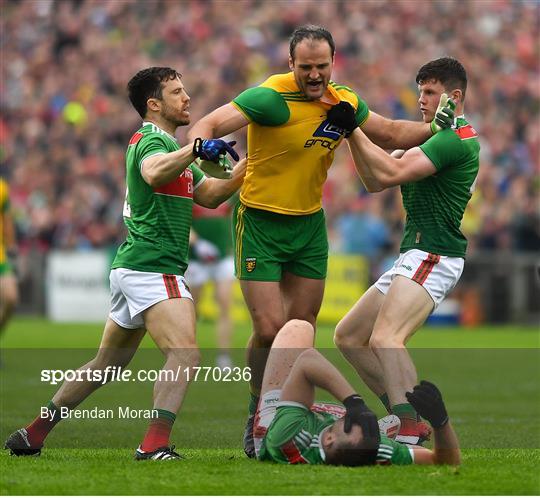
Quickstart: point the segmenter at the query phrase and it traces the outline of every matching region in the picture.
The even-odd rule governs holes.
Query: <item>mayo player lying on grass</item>
[[[273,343],[265,370],[260,401],[256,414],[254,433],[256,455],[259,460],[291,464],[322,464],[355,466],[381,464],[449,464],[456,465],[460,463],[460,452],[456,435],[450,423],[440,392],[433,384],[423,381],[407,394],[407,398],[421,416],[430,422],[434,429],[434,449],[430,450],[419,446],[409,446],[395,441],[379,431],[375,415],[337,369],[317,351],[313,348],[314,332],[311,323],[300,320],[291,320],[280,330]],[[321,387],[342,402],[344,406],[330,403],[314,403],[315,387]]]

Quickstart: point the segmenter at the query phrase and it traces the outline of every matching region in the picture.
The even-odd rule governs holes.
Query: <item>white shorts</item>
[[[183,276],[139,271],[122,268],[117,268],[110,271],[111,307],[109,316],[112,320],[123,328],[134,329],[142,327],[144,323],[142,314],[145,310],[161,301],[173,298],[185,298],[192,299]]]
[[[191,287],[200,287],[209,280],[217,282],[224,281],[230,281],[234,280],[234,260],[232,256],[228,256],[220,260],[212,263],[202,263],[198,261],[190,261],[187,270],[185,274],[186,280]]]
[[[393,279],[397,275],[402,275],[416,282],[424,287],[434,302],[436,308],[456,285],[462,273],[464,265],[464,258],[452,257],[438,255],[415,249],[400,254],[399,258],[395,261],[393,267],[382,275],[374,285],[380,291],[386,295]]]

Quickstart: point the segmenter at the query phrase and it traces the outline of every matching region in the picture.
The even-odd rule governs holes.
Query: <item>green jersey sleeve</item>
[[[362,99],[354,92],[351,91],[356,97],[358,101],[357,109],[355,115],[357,124],[360,126],[366,121],[369,115],[369,109],[367,103]]]
[[[154,155],[171,152],[170,149],[167,145],[167,138],[157,133],[153,133],[149,134],[145,134],[137,144],[136,155],[136,163],[140,171],[141,164],[144,160]]]
[[[433,164],[438,171],[440,171],[452,165],[459,164],[464,161],[464,152],[459,138],[454,131],[450,129],[446,129],[439,132],[426,141],[420,148]]]
[[[303,427],[309,413],[309,409],[299,404],[291,404],[282,405],[277,408],[277,414],[271,427],[266,437],[266,442],[268,447],[279,448],[286,443],[294,438]]]
[[[206,178],[203,172],[193,163],[190,166],[190,167],[193,173],[193,186],[194,190],[195,190],[204,182]]]
[[[407,446],[389,438],[381,434],[381,440],[376,460],[377,464],[382,465],[394,464],[395,465],[409,465],[413,463],[413,450]]]
[[[278,126],[287,122],[290,116],[290,111],[284,99],[278,92],[273,89],[265,87],[254,87],[246,90],[236,97],[232,102],[249,120],[264,126]]]

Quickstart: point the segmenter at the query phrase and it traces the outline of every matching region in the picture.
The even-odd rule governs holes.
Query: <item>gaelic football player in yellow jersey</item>
[[[7,182],[0,176],[0,332],[4,329],[18,301],[18,293],[17,282],[10,264],[8,256],[8,252],[14,248],[15,242],[15,235],[12,217],[10,212],[9,189]]]
[[[252,424],[269,347],[280,328],[290,319],[304,319],[314,326],[322,302],[327,268],[328,246],[324,213],[321,206],[322,188],[333,160],[335,150],[350,132],[351,107],[354,126],[359,126],[372,141],[384,148],[410,148],[424,142],[437,130],[436,126],[419,122],[392,121],[370,111],[366,103],[351,89],[331,81],[335,50],[332,34],[319,26],[303,26],[295,30],[290,40],[289,73],[273,75],[257,87],[244,91],[231,102],[219,108],[203,118],[190,130],[187,137],[208,136],[221,137],[248,125],[248,155],[247,172],[235,213],[235,268],[253,324],[253,333],[248,345],[248,363],[252,371],[250,415],[246,429],[244,448],[249,457],[255,456],[252,434]]]

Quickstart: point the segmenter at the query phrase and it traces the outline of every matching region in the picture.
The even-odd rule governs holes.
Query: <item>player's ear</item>
[[[160,105],[161,105],[159,100],[154,98],[151,98],[147,100],[147,108],[148,110],[156,112],[160,110]]]
[[[450,98],[457,104],[462,103],[463,94],[461,90],[459,89],[455,89],[450,92],[449,97]]]
[[[291,71],[294,69],[294,61],[291,55],[290,54],[288,59],[289,65],[289,67]]]

